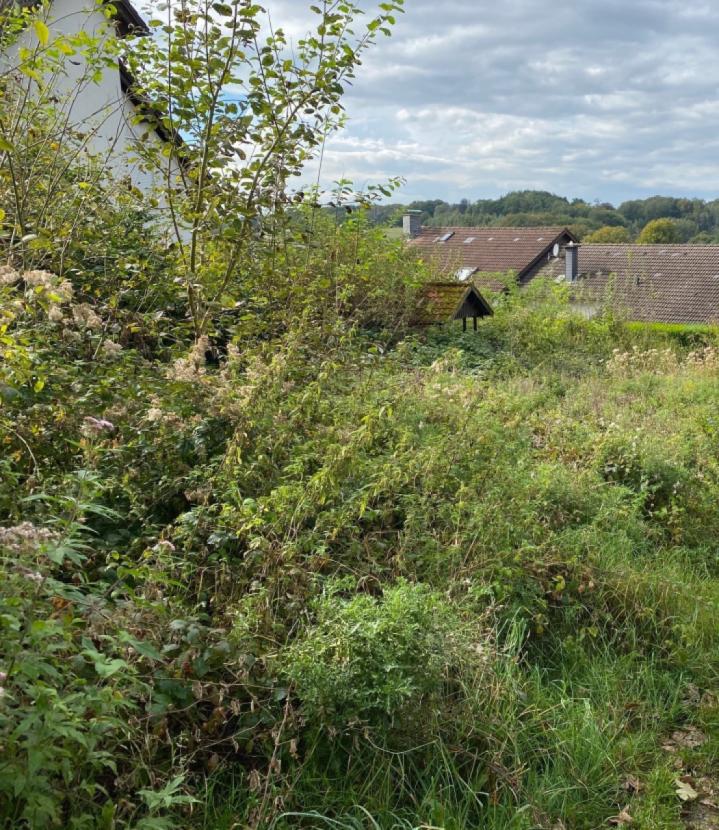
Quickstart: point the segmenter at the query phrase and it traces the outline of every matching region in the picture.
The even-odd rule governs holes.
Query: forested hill
[[[624,202],[617,207],[608,203],[589,203],[579,199],[572,200],[543,191],[520,191],[510,193],[497,199],[463,200],[455,205],[439,200],[416,201],[406,205],[393,204],[373,207],[373,219],[379,224],[400,225],[401,213],[407,208],[423,211],[425,224],[432,226],[511,226],[568,225],[580,238],[585,239],[601,230],[600,238],[593,241],[632,241],[638,237],[647,224],[656,220],[666,220],[661,242],[681,242],[712,243],[719,242],[719,200],[709,201],[661,196]]]

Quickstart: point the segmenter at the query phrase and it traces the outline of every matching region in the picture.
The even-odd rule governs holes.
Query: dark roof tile
[[[420,234],[408,242],[423,258],[445,276],[454,276],[460,269],[471,268],[478,274],[490,274],[515,272],[519,280],[544,257],[550,258],[555,244],[575,239],[566,228],[558,226],[529,228],[465,227],[422,228]],[[502,288],[501,283],[497,283],[493,288]],[[446,242],[440,240],[450,234]]]
[[[573,289],[576,302],[606,305],[633,321],[646,322],[715,324],[719,322],[719,246],[677,245],[587,245],[579,247],[579,277]],[[536,275],[560,279],[565,275],[564,259],[547,263]]]

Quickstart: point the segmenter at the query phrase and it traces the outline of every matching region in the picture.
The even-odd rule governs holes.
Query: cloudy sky
[[[401,174],[407,181],[400,199],[441,198],[452,200],[492,197],[519,188],[545,189],[571,197],[615,202],[655,194],[719,197],[719,18],[715,0],[408,0],[392,39],[382,39],[367,58],[345,100],[350,124],[328,145],[322,168],[325,183],[346,176],[360,186]],[[266,0],[274,21],[295,36],[306,30],[310,20],[306,0]]]

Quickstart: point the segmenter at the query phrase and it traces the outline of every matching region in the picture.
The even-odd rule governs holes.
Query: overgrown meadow
[[[4,386],[2,664],[0,801],[6,827],[388,827],[597,828],[618,815],[643,828],[676,828],[713,797],[717,742],[717,406],[719,355],[710,336],[693,334],[688,345],[611,322],[575,320],[552,290],[498,302],[497,313],[474,335],[451,329],[405,334],[391,345],[339,322],[321,333],[300,327],[248,354],[231,351],[218,367],[208,366],[204,350],[149,360],[131,346],[103,347],[99,325],[48,319],[28,273],[10,286],[5,270],[4,307],[23,305],[4,337],[20,343],[46,370],[44,386]]]
[[[230,4],[231,34],[197,9],[166,30],[177,64],[194,49],[214,55],[204,94],[217,93],[212,113],[187,87],[169,87],[195,131],[184,185],[164,194],[190,232],[171,243],[139,194],[116,188],[92,159],[81,164],[63,142],[49,141],[57,113],[41,78],[47,62],[89,47],[85,40],[56,40],[51,27],[32,18],[38,48],[1,79],[5,104],[0,110],[0,635],[0,827],[138,830],[258,828],[584,830],[613,826],[660,830],[717,827],[719,600],[719,345],[714,330],[631,326],[608,315],[588,321],[574,315],[562,288],[550,283],[493,297],[495,312],[474,335],[455,323],[427,331],[412,326],[427,271],[404,245],[368,225],[361,208],[337,225],[309,194],[287,195],[286,180],[333,124],[344,81],[377,31],[394,24],[391,4],[348,46],[354,4],[318,9],[320,33],[288,68],[281,40],[251,52],[260,7]],[[249,115],[223,109],[221,55],[252,90]],[[251,130],[267,161],[237,157],[233,174],[222,174],[223,152],[242,144],[237,129]],[[28,78],[47,96],[35,109],[22,86]]]

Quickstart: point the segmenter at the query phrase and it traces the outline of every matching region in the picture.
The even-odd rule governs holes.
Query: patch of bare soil
[[[687,830],[719,830],[719,808],[714,805],[709,805],[703,801],[697,801],[688,806],[684,812],[683,817]]]

